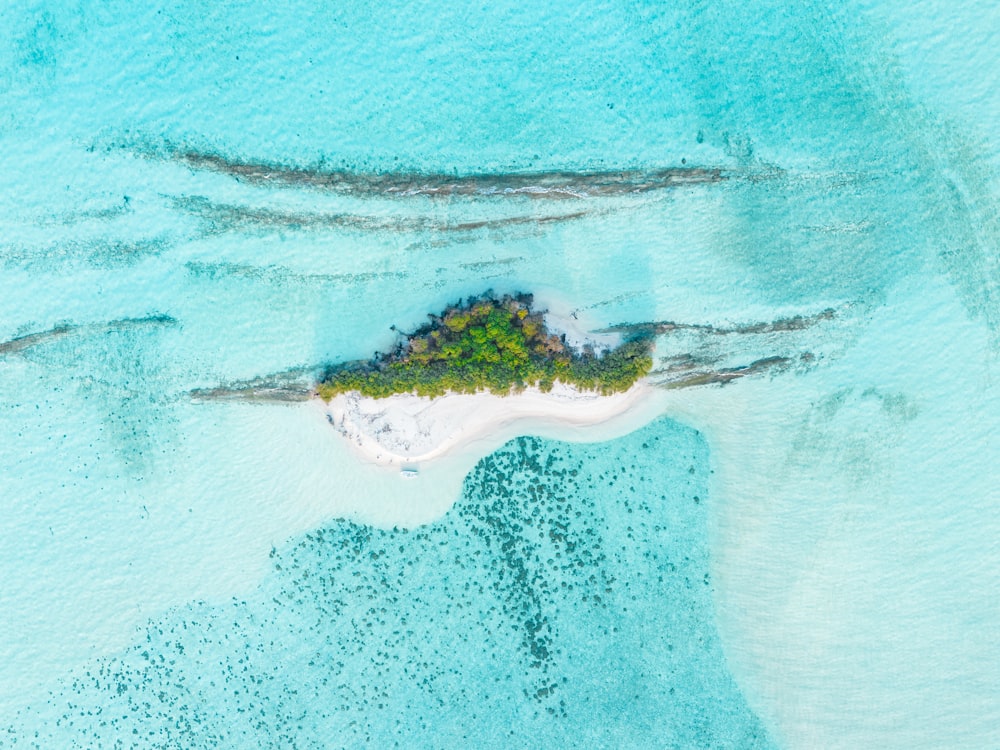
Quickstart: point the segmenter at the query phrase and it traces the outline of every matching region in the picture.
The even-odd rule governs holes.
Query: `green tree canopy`
[[[588,350],[576,351],[567,346],[562,336],[547,331],[542,313],[533,311],[531,295],[521,294],[497,298],[489,294],[452,305],[441,316],[431,316],[431,322],[406,337],[392,352],[376,355],[372,360],[351,362],[331,367],[316,388],[322,398],[329,399],[342,392],[355,391],[376,398],[405,392],[425,396],[486,391],[505,395],[533,385],[549,391],[556,381],[607,394],[626,390],[652,369],[651,338],[630,339],[599,356]]]

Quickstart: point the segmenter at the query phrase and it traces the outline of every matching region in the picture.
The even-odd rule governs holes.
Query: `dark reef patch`
[[[621,440],[587,447],[520,437],[481,461],[467,477],[461,499],[440,521],[412,530],[380,530],[338,520],[271,554],[274,571],[252,598],[218,606],[190,605],[148,624],[134,645],[116,658],[99,661],[70,680],[44,705],[30,707],[32,727],[45,726],[43,734],[25,737],[16,721],[0,737],[18,747],[245,747],[274,748],[347,747],[667,747],[766,748],[771,744],[729,676],[715,628],[705,536],[706,452],[704,441],[693,431],[663,419]]]

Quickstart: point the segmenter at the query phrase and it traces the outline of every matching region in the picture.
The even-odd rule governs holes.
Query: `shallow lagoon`
[[[229,603],[189,605],[153,620],[123,654],[91,665],[45,704],[30,707],[16,724],[15,737],[33,725],[46,726],[36,746],[114,746],[116,741],[183,747],[312,746],[440,747],[465,745],[572,747],[769,747],[765,734],[729,676],[713,622],[705,526],[706,459],[704,442],[696,432],[663,419],[612,443],[581,446],[521,437],[481,461],[469,474],[460,499],[441,520],[412,530],[381,530],[344,521],[326,525],[270,553],[271,572],[253,595]]]

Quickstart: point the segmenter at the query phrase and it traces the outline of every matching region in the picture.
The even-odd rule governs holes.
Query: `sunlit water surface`
[[[989,3],[924,3],[714,3],[514,6],[340,5],[7,3],[0,12],[0,503],[0,747],[484,746],[974,748],[1000,746],[1000,497],[997,489],[998,187],[996,10]],[[726,385],[662,392],[632,434],[559,432],[471,449],[407,481],[359,463],[311,404],[197,403],[189,391],[370,354],[447,302],[488,289],[526,290],[591,327],[667,319],[745,333],[661,336],[658,369],[685,355],[719,369],[784,356],[788,365]],[[263,184],[178,161],[180,152],[320,170],[435,174],[610,170],[694,166],[722,169],[722,181],[598,197],[344,195],[307,184]],[[833,312],[801,330],[764,332],[751,324]]]

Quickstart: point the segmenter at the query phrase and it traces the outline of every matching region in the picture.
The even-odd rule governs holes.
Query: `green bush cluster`
[[[548,391],[557,381],[606,394],[626,390],[652,368],[650,339],[632,339],[598,357],[589,351],[575,352],[566,347],[561,337],[547,332],[541,313],[532,312],[530,294],[495,298],[491,296],[475,298],[451,307],[441,316],[409,336],[391,353],[378,355],[371,361],[350,363],[331,368],[317,388],[320,397],[329,399],[340,393],[357,390],[366,396],[383,397],[399,393],[413,393],[424,396],[485,391],[506,394],[534,385]]]

